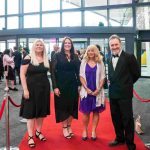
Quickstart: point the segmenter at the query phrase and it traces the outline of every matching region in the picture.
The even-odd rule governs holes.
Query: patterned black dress
[[[20,116],[21,116],[24,118],[30,119],[34,118],[45,117],[50,114],[50,85],[47,74],[49,68],[44,67],[44,64],[42,63],[41,62],[39,66],[35,66],[31,64],[29,59],[26,59],[22,61],[22,65],[30,64],[29,65],[27,71],[26,77],[28,90],[29,90],[29,99],[27,100],[26,101],[23,97],[22,100],[20,112]]]
[[[55,101],[55,105],[56,123],[61,122],[65,120],[70,116],[71,116],[76,119],[78,119],[78,86],[80,85],[79,76],[79,72],[80,62],[77,56],[75,54],[74,58],[69,61],[67,59],[65,55],[61,52],[55,54],[52,60],[51,67],[51,75],[53,87],[53,89],[58,88],[59,88],[60,92],[61,93],[59,97],[55,95],[54,96]]]

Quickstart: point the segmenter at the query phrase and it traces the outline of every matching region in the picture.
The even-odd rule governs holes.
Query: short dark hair
[[[15,49],[13,50],[17,50],[17,47],[16,46],[12,47]]]
[[[109,43],[110,41],[110,40],[114,39],[118,39],[121,44],[121,40],[119,36],[115,34],[111,35],[109,38]]]
[[[28,50],[28,48],[27,47],[23,47],[22,49],[27,52]]]

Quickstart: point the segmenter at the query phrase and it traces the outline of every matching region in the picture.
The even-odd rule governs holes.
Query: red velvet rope
[[[11,103],[13,105],[16,107],[20,107],[21,105],[16,104],[11,98],[12,97],[8,96],[8,99]]]
[[[139,96],[133,88],[133,93],[136,98],[142,102],[150,102],[150,99],[144,99]]]
[[[5,98],[2,102],[2,105],[0,109],[0,120],[1,120],[3,112],[4,112],[4,110],[7,98],[6,100]],[[16,104],[10,97],[9,95],[8,98],[8,99],[11,103],[13,105],[16,107],[20,107],[21,105]]]
[[[3,112],[4,112],[5,104],[6,104],[6,100],[5,98],[2,102],[2,105],[0,109],[0,120],[1,120]]]

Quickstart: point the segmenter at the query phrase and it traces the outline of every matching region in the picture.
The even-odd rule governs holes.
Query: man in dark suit
[[[27,47],[23,47],[21,53],[22,57],[22,61],[28,54],[29,49]]]
[[[53,57],[59,50],[59,46],[56,44],[54,44],[53,47],[53,51],[51,53],[51,61]]]
[[[121,47],[121,42],[120,37],[116,35],[112,35],[109,39],[109,43],[110,49],[112,53],[112,56],[109,61],[108,68],[108,77],[110,82],[109,89],[110,107],[112,120],[115,131],[116,136],[115,140],[109,143],[109,146],[116,146],[122,144],[127,144],[129,150],[134,150],[136,149],[136,145],[134,143],[134,128],[133,109],[132,105],[133,89],[133,84],[137,81],[140,76],[140,71],[139,66],[136,59],[134,55],[124,52]]]
[[[22,57],[21,59],[21,54],[17,48],[15,45],[13,49],[14,49],[14,51],[12,55],[13,57],[14,55],[15,68],[14,67],[15,75],[15,86],[16,84],[16,71],[19,79],[19,84],[21,84],[20,75],[20,69],[21,63]]]

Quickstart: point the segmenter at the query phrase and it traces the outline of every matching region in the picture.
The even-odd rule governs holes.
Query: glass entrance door
[[[141,76],[150,77],[150,59],[149,61],[150,57],[150,42],[142,42],[141,45]]]

